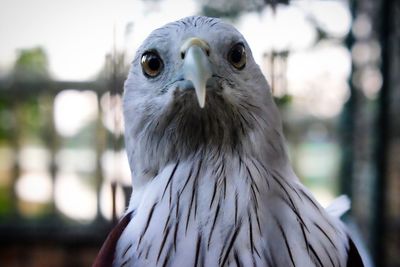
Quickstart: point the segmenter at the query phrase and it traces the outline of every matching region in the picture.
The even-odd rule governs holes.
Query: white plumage
[[[133,177],[133,194],[127,211],[130,221],[119,238],[115,251],[114,266],[266,266],[273,267],[302,266],[351,266],[362,266],[359,260],[350,259],[351,255],[358,255],[341,222],[323,210],[293,172],[286,154],[280,118],[268,85],[259,68],[252,57],[251,51],[242,35],[231,26],[217,19],[202,17],[190,17],[167,25],[153,32],[138,50],[125,85],[124,105],[126,146]],[[206,95],[204,109],[201,100],[202,94]],[[199,73],[189,77],[187,73]]]

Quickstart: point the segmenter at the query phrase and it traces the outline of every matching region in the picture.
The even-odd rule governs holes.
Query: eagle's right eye
[[[228,60],[236,69],[241,70],[245,67],[246,63],[246,53],[244,45],[241,43],[237,43],[237,44],[233,46],[228,54]]]
[[[163,68],[163,62],[157,52],[153,51],[147,51],[142,55],[141,60],[141,64],[143,72],[147,77],[152,78],[158,76],[161,72]]]

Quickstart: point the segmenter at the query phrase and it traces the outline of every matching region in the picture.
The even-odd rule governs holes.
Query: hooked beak
[[[204,40],[197,38],[190,38],[185,41],[181,47],[181,53],[183,60],[183,73],[184,79],[191,81],[193,84],[199,105],[202,109],[205,105],[206,91],[206,85],[208,80],[212,75],[211,66],[208,57],[209,51],[210,49],[208,44]]]

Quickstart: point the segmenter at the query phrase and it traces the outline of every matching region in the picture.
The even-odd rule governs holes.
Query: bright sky
[[[105,54],[111,50],[113,45],[113,29],[115,24],[116,32],[116,40],[119,47],[129,47],[131,51],[136,45],[132,37],[133,34],[137,41],[153,29],[173,20],[196,13],[195,5],[190,1],[160,1],[161,7],[146,0],[146,5],[140,0],[87,0],[83,1],[77,0],[62,1],[58,0],[37,0],[33,1],[19,0],[0,0],[0,70],[10,66],[15,59],[17,49],[41,46],[47,51],[50,61],[50,68],[55,77],[64,80],[70,79],[75,80],[85,79],[96,74],[103,64]],[[129,22],[134,22],[129,35],[125,38],[126,26]]]
[[[15,59],[18,49],[40,46],[44,47],[49,57],[50,68],[55,78],[62,80],[84,80],[96,75],[103,65],[105,54],[112,51],[114,26],[117,47],[127,51],[128,57],[132,57],[136,48],[152,30],[174,20],[199,13],[199,1],[191,0],[161,0],[157,1],[129,0],[71,0],[67,1],[53,0],[37,0],[33,1],[19,0],[0,0],[0,75],[11,66]],[[237,25],[251,45],[257,61],[261,61],[261,55],[272,47],[285,48],[290,47],[307,48],[315,37],[315,31],[305,18],[304,9],[319,14],[319,18],[332,33],[347,31],[350,23],[349,15],[342,1],[309,1],[293,1],[294,5],[290,7],[280,7],[278,19],[273,18],[271,9],[264,10],[260,15],[254,14],[245,15],[240,18]],[[260,43],[260,36],[265,36]]]

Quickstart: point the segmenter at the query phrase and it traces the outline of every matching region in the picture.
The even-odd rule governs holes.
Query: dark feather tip
[[[350,267],[364,267],[364,265],[360,255],[357,248],[354,243],[350,237],[348,237],[349,243],[348,256],[347,265],[345,266]]]
[[[93,267],[111,267],[115,256],[115,249],[118,241],[121,235],[131,219],[132,212],[129,212],[129,213],[125,215],[111,231],[108,236],[100,250],[92,266]]]

